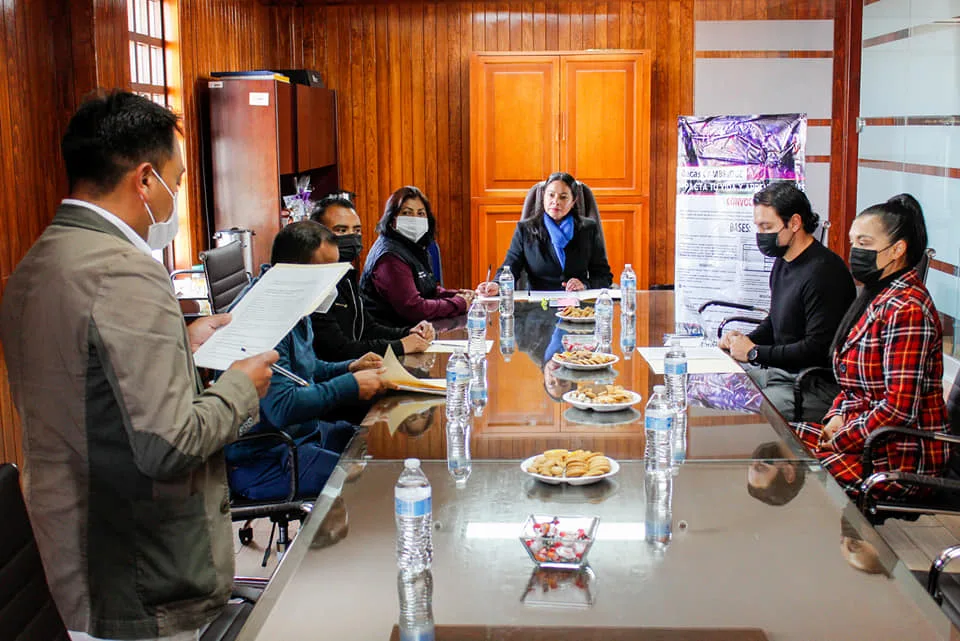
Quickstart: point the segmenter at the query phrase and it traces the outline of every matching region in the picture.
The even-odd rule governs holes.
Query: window
[[[131,81],[131,87],[134,92],[146,97],[163,106],[168,106],[163,10],[162,0],[127,0]]]

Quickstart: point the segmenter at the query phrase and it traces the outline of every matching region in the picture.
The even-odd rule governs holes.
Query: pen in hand
[[[306,380],[292,372],[276,364],[270,366],[272,371],[287,378],[300,386],[309,387],[310,383]],[[241,352],[248,353],[245,347],[241,347]]]

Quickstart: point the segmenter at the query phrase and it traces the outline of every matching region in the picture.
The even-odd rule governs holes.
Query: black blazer
[[[578,218],[573,237],[565,248],[566,264],[563,270],[548,237],[542,244],[533,235],[532,226],[538,222],[534,219],[518,223],[503,266],[509,266],[515,277],[519,278],[521,272],[526,272],[531,290],[563,290],[562,283],[572,278],[578,278],[588,289],[611,287],[612,277],[598,223],[592,219]]]

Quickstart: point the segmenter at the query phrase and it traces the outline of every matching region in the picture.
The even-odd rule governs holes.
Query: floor
[[[892,519],[877,528],[879,532],[900,558],[912,570],[928,571],[932,561],[943,549],[960,543],[960,517],[950,516],[928,516],[924,515],[915,522],[908,522]],[[254,540],[248,545],[241,545],[237,534],[242,524],[234,523],[234,545],[236,556],[236,573],[240,576],[270,577],[276,568],[278,561],[274,543],[265,568],[261,566],[265,548],[270,537],[271,523],[266,519],[259,519],[253,522]],[[290,528],[291,540],[298,529],[298,523],[291,523]],[[951,567],[952,571],[960,571],[960,567]]]
[[[253,541],[246,545],[240,543],[238,533],[243,524],[234,522],[233,527],[234,536],[233,540],[236,558],[236,575],[252,577],[270,577],[276,568],[278,563],[275,540],[265,567],[261,567],[265,549],[270,538],[272,523],[267,519],[258,519],[252,522],[254,533]],[[299,524],[295,522],[289,525],[289,535],[291,540],[295,537]]]

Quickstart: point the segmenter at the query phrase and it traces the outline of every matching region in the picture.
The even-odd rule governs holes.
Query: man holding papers
[[[260,403],[261,422],[252,428],[251,433],[262,433],[281,430],[292,436],[298,445],[299,487],[302,496],[315,496],[319,494],[356,428],[346,420],[333,422],[336,414],[357,406],[358,401],[368,401],[385,389],[381,356],[370,353],[356,360],[329,362],[317,358],[313,350],[313,329],[309,316],[304,316],[276,347],[280,356],[277,365],[307,382],[306,387],[289,377],[278,373],[273,376],[270,390]],[[230,485],[233,492],[250,499],[263,500],[283,497],[289,490],[289,470],[291,465],[286,446],[255,441],[231,445],[227,451]],[[313,221],[301,221],[286,226],[278,234],[273,243],[271,263],[304,265],[334,263],[339,252],[336,241],[329,229]]]
[[[185,168],[176,134],[181,133],[177,117],[166,109],[132,93],[118,92],[87,101],[71,119],[61,144],[71,195],[61,203],[53,220],[10,277],[3,299],[0,326],[13,399],[23,422],[26,500],[51,593],[73,639],[196,638],[197,631],[217,616],[232,592],[234,558],[223,449],[258,418],[258,395],[265,393],[276,354],[272,351],[234,362],[214,385],[202,387],[191,354],[230,319],[214,315],[186,327],[165,268],[150,255],[169,244],[177,233],[177,192]]]

